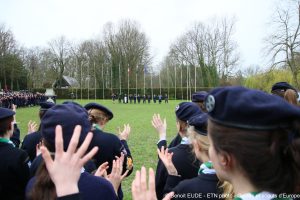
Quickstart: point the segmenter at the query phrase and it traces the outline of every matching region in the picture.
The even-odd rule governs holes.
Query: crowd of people
[[[133,200],[208,199],[264,200],[273,199],[300,199],[300,109],[297,104],[297,90],[286,82],[280,82],[273,85],[271,94],[238,86],[215,88],[208,92],[202,91],[194,93],[192,97],[192,102],[183,102],[177,105],[175,110],[177,133],[169,144],[166,139],[167,131],[166,119],[161,119],[160,114],[153,114],[151,123],[158,134],[157,150],[158,160],[156,171],[149,169],[149,177],[147,182],[147,171],[144,166],[140,170],[136,170],[135,177],[132,183],[132,196]],[[4,199],[60,199],[64,200],[93,199],[123,199],[122,181],[133,172],[133,159],[127,141],[132,126],[125,124],[123,129],[118,136],[105,131],[105,126],[114,116],[110,109],[97,103],[88,103],[84,107],[74,102],[65,102],[57,105],[52,102],[42,102],[40,112],[41,122],[37,131],[34,124],[30,123],[30,133],[24,139],[19,150],[19,131],[15,121],[16,111],[13,105],[13,110],[5,108],[0,108],[0,155],[2,159],[0,166],[0,197]]]
[[[129,94],[127,97],[127,94],[117,94],[113,93],[111,96],[113,103],[117,100],[120,103],[128,104],[126,103],[135,104],[139,104],[141,103],[146,104],[146,103],[150,104],[152,100],[154,104],[156,102],[160,104],[164,101],[164,103],[168,103],[169,97],[168,99],[168,94],[165,94],[164,96],[160,94],[159,95],[153,94],[153,96],[148,94],[141,95],[139,94]]]
[[[12,108],[12,106],[13,104],[17,106],[18,107],[23,107],[34,106],[38,105],[42,102],[43,102],[47,100],[47,98],[44,94],[40,93],[34,93],[27,91],[17,91],[1,90],[0,93],[0,107],[8,108]]]

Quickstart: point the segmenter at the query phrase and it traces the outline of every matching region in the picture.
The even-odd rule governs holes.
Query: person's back
[[[116,200],[117,198],[118,197],[114,194],[114,190],[113,187],[110,183],[110,182],[105,179],[101,177],[97,177],[88,173],[84,172],[82,172],[79,179],[78,183],[78,187],[80,192],[81,200]],[[36,178],[37,177],[33,177],[28,183],[28,184],[26,188],[26,195],[27,193],[26,199],[31,200],[30,193],[34,184],[35,184]]]
[[[1,159],[0,166],[0,195],[1,199],[14,199],[18,200],[20,199],[24,199],[25,192],[25,187],[27,182],[29,178],[29,159],[28,155],[24,151],[17,148],[14,144],[9,138],[10,138],[14,131],[13,129],[15,121],[14,118],[15,112],[5,108],[0,108],[0,155]]]
[[[29,167],[28,165],[29,159],[28,155],[24,151],[14,147],[11,144],[0,142],[0,155],[1,159],[0,166],[0,193],[1,199],[24,199],[25,191],[25,187],[29,178]]]

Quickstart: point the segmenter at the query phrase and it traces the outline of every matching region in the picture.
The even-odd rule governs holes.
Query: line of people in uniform
[[[140,96],[140,94],[129,94],[129,96],[126,95],[128,94],[114,94],[114,92],[111,96],[112,98],[113,104],[117,98],[119,103],[123,103],[127,104],[128,103],[132,104],[132,103],[136,104],[137,102],[139,105],[142,101],[143,104],[147,103],[151,103],[152,99],[153,100],[153,104],[154,103],[158,102],[160,105],[163,101],[166,103],[168,103],[168,94],[165,94],[164,96],[160,94],[158,95],[154,94],[152,98],[152,95],[148,95],[144,94],[143,96]]]
[[[193,102],[181,102],[175,109],[177,134],[167,147],[167,132],[166,119],[161,119],[160,114],[153,114],[152,123],[160,138],[157,144],[158,162],[156,173],[150,168],[148,184],[146,180],[147,174],[145,167],[136,171],[135,179],[132,183],[132,196],[134,200],[167,199],[290,199],[300,199],[300,139],[299,134],[300,108],[281,97],[277,96],[295,88],[284,82],[279,82],[272,87],[272,95],[259,91],[238,86],[216,88],[207,93],[200,92],[193,95]],[[14,133],[14,121],[15,112],[4,108],[0,108],[0,154],[3,159],[0,165],[1,181],[0,188],[1,198],[8,199],[24,199],[26,185],[26,199],[122,199],[121,181],[132,172],[132,159],[129,148],[126,142],[130,131],[130,125],[125,125],[120,137],[104,132],[105,124],[114,117],[112,112],[104,106],[94,103],[87,104],[84,108],[73,102],[66,102],[59,105],[48,105],[47,111],[43,113],[39,130],[42,140],[41,148],[37,142],[36,150],[42,153],[31,162],[26,152],[17,148],[10,138]],[[30,179],[29,166],[38,166]],[[88,167],[89,163],[97,167]]]
[[[20,107],[34,106],[39,105],[40,102],[43,102],[47,100],[46,96],[44,94],[40,93],[34,93],[27,91],[1,91],[0,94],[0,107],[8,108],[12,108],[13,103],[15,106]]]

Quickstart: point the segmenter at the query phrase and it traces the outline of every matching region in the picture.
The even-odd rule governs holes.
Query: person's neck
[[[231,177],[235,177],[229,182],[231,182],[234,189],[234,193],[237,195],[238,194],[243,194],[253,192],[260,192],[245,176],[244,174],[240,173],[236,173],[231,176]]]
[[[0,138],[3,138],[10,139],[10,134],[8,132],[4,134],[5,135],[0,136]]]
[[[199,157],[198,159],[204,163],[210,161],[208,155],[206,153],[202,152],[200,152]]]

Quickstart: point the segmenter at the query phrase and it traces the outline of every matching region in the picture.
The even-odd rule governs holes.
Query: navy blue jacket
[[[80,177],[78,184],[78,186],[80,194],[82,200],[114,200],[118,199],[118,198],[115,193],[113,187],[110,182],[103,178],[94,176],[88,173],[84,172],[83,172]],[[35,181],[35,177],[33,177],[28,183],[27,187],[26,188],[26,193],[27,199],[29,199],[27,195],[28,195],[32,188]]]
[[[0,142],[0,156],[1,160],[0,165],[0,198],[3,199],[23,200],[25,196],[25,189],[27,182],[29,179],[29,165],[28,167],[29,158],[26,152],[15,147],[11,144],[2,142]]]
[[[206,199],[219,200],[221,196],[221,191],[218,187],[218,183],[219,181],[216,175],[217,174],[201,174],[191,179],[187,179],[182,181],[181,177],[177,176],[172,176],[170,175],[168,176],[166,186],[169,189],[165,191],[167,192],[174,191],[175,193],[174,198],[171,199]]]
[[[28,134],[24,138],[21,147],[24,151],[26,151],[30,158],[31,162],[35,159],[36,155],[36,145],[40,142],[42,137],[40,132],[39,131]]]
[[[169,149],[169,152],[173,152],[174,153],[172,159],[174,165],[178,172],[181,176],[182,180],[187,179],[193,178],[197,176],[200,165],[200,161],[196,159],[193,153],[192,152],[191,146],[186,144],[180,144],[175,147]],[[168,175],[168,173],[162,161],[160,159],[157,166],[155,179],[156,185],[156,191],[157,197],[158,199],[162,199],[165,193],[167,193],[166,183]]]

